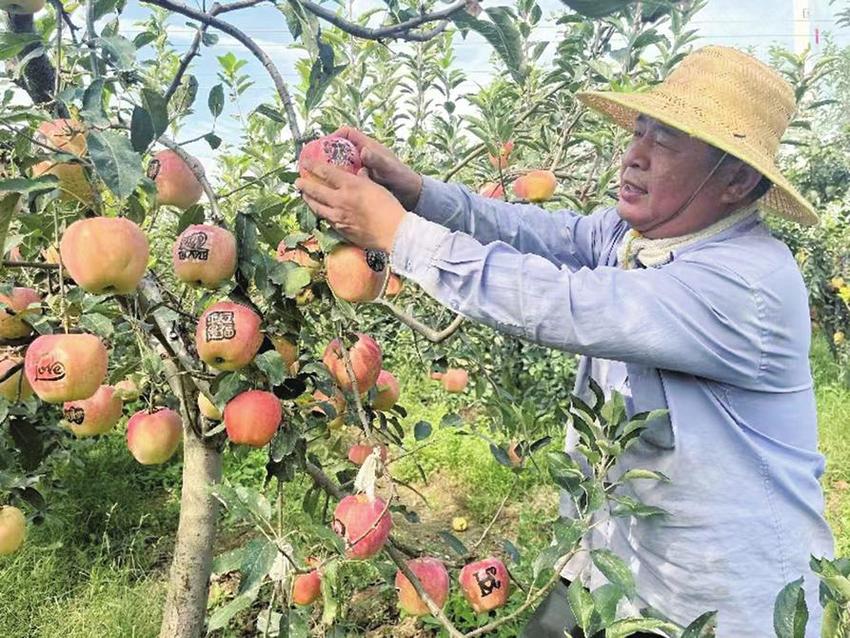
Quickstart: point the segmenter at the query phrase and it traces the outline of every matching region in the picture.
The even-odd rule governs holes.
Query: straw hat
[[[780,141],[796,109],[795,93],[779,74],[763,63],[736,49],[718,46],[708,46],[686,56],[662,83],[644,92],[582,92],[576,97],[589,107],[609,117],[622,127],[632,129],[639,114],[643,114],[710,144],[747,163],[768,178],[774,184],[761,201],[761,206],[780,216],[805,225],[814,225],[819,221],[814,209],[783,175],[775,163]]]

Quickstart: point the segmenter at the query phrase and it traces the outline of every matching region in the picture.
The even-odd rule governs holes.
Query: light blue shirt
[[[805,575],[811,621],[807,636],[818,637],[821,618],[816,579],[808,566],[810,555],[832,557],[834,540],[823,515],[823,494],[819,481],[825,462],[817,447],[817,417],[808,355],[811,332],[806,288],[790,250],[773,236],[756,213],[717,235],[672,253],[670,262],[657,268],[624,270],[617,267],[617,246],[629,227],[613,207],[586,216],[567,211],[549,212],[532,205],[515,205],[474,195],[467,188],[426,178],[417,208],[402,221],[391,256],[391,267],[456,312],[504,332],[554,348],[581,354],[575,392],[586,393],[588,376],[606,362],[625,362],[617,383],[632,395],[626,403],[630,414],[664,407],[671,416],[655,420],[622,460],[620,470],[635,467],[659,470],[672,482],[633,481],[627,494],[672,513],[664,519],[611,518],[590,540],[590,547],[607,546],[627,561],[635,574],[638,593],[636,608],[649,604],[683,625],[707,610],[719,610],[719,638],[765,638],[774,636],[772,617],[775,597],[785,584]],[[600,584],[598,574],[591,576],[591,588]],[[568,433],[568,452],[575,433]]]

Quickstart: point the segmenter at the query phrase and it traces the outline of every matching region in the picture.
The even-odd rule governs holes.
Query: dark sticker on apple
[[[207,341],[221,341],[230,340],[236,337],[235,313],[232,311],[213,311],[206,316],[205,329],[205,337]]]
[[[500,580],[496,577],[497,569],[494,565],[483,570],[480,570],[474,573],[474,575],[482,596],[489,596],[495,589],[500,589],[502,584]]]
[[[85,410],[81,407],[72,405],[64,409],[64,418],[70,423],[77,425],[81,425],[85,419]]]
[[[184,260],[207,261],[209,256],[209,249],[206,245],[209,237],[205,231],[196,231],[183,236],[180,240],[178,247],[177,254],[179,260]]]
[[[65,378],[66,374],[65,367],[61,362],[55,361],[52,359],[41,360],[37,365],[35,380],[48,382],[59,381]]]
[[[383,272],[386,267],[386,253],[379,250],[369,249],[365,251],[367,265],[375,272]]]
[[[324,152],[328,159],[330,164],[342,167],[354,167],[354,157],[355,149],[352,143],[345,140],[330,138],[323,141],[322,147]]]
[[[157,159],[152,159],[149,163],[147,169],[147,177],[151,179],[155,179],[159,173],[161,166],[161,162]]]

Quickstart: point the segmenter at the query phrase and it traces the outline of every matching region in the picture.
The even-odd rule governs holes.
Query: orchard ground
[[[180,465],[176,460],[160,468],[139,466],[125,452],[122,432],[116,430],[100,441],[73,441],[75,462],[62,470],[61,477],[68,492],[50,502],[50,516],[43,526],[30,526],[30,538],[21,552],[0,561],[0,636],[7,638],[147,638],[157,636],[178,512]],[[528,575],[530,559],[547,543],[542,523],[557,515],[557,496],[535,470],[523,471],[516,487],[514,473],[495,462],[484,441],[475,437],[458,437],[451,428],[439,429],[418,457],[430,479],[424,484],[413,464],[402,461],[396,476],[413,484],[422,497],[403,489],[404,501],[421,515],[415,544],[450,553],[438,532],[450,529],[452,516],[465,516],[470,524],[468,531],[456,534],[468,545],[475,543],[508,491],[514,494],[485,543],[501,552],[504,537],[530,549],[517,565],[508,566],[521,580]],[[817,390],[821,446],[829,464],[825,478],[828,516],[837,540],[837,555],[850,555],[850,390],[838,380],[838,369],[821,337],[814,338],[812,361]],[[398,618],[393,589],[371,564],[361,563],[352,568],[347,579],[352,594],[340,616],[350,635],[402,638],[437,634],[426,626]],[[467,395],[449,396],[417,372],[400,374],[411,424],[422,418],[436,424],[449,410],[469,415],[476,411]],[[265,472],[263,452],[239,450],[225,454],[225,474],[231,481],[261,487]],[[297,521],[308,480],[300,480],[285,486],[285,516]],[[463,603],[456,582],[455,569],[448,607],[462,630],[473,614]],[[217,555],[246,541],[245,532],[224,521],[218,539]],[[211,605],[229,597],[239,585],[234,576],[215,576],[210,596]],[[228,630],[213,635],[223,637],[256,635],[246,612],[242,623],[233,622]],[[409,527],[398,514],[395,518],[402,539],[409,539]],[[499,636],[516,636],[519,623],[502,626]]]

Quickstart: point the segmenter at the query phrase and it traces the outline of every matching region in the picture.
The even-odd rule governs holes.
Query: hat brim
[[[579,92],[576,97],[588,107],[606,116],[622,127],[632,129],[638,115],[643,114],[714,146],[743,161],[757,170],[774,184],[760,201],[760,205],[776,215],[803,225],[815,225],[820,220],[813,207],[796,189],[778,168],[773,158],[755,155],[748,149],[712,132],[697,112],[690,114],[680,105],[675,111],[666,100],[649,91],[644,93],[604,92]]]

